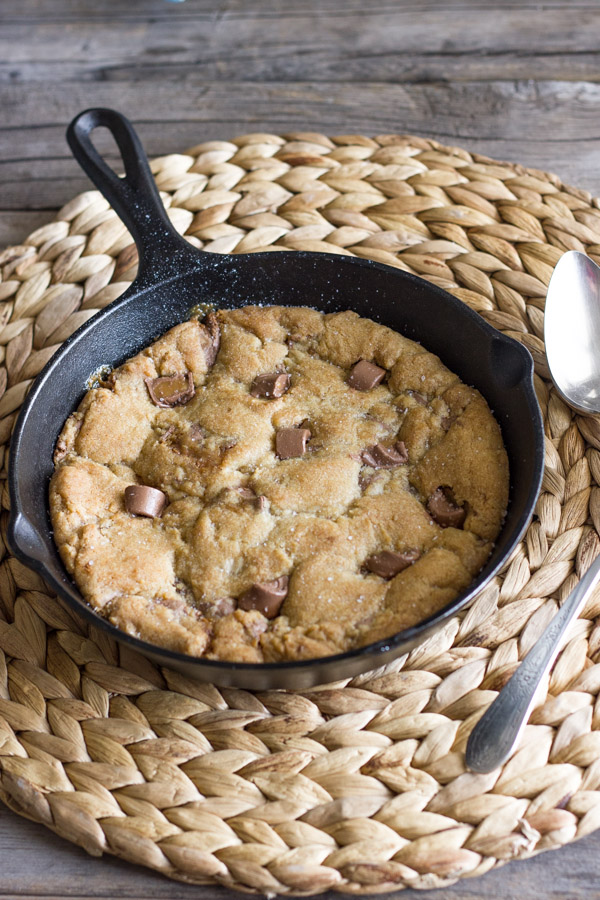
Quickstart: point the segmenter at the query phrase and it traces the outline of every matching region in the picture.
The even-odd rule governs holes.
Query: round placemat
[[[190,883],[213,882],[269,895],[317,893],[329,889],[355,894],[443,885],[569,842],[600,827],[600,594],[593,594],[550,675],[517,752],[502,769],[483,776],[465,771],[464,750],[471,729],[600,549],[600,420],[575,416],[551,388],[543,345],[543,304],[551,270],[565,249],[577,249],[600,258],[600,210],[587,192],[562,185],[557,177],[411,136],[255,135],[206,143],[153,161],[153,170],[175,227],[199,248],[224,253],[298,249],[358,255],[417,273],[449,291],[532,352],[546,435],[546,471],[533,522],[501,576],[495,578],[470,607],[411,653],[378,671],[309,691],[255,693],[197,683],[154,665],[73,616],[3,545],[0,567],[0,795],[8,806],[96,854],[110,853]],[[137,256],[129,234],[98,192],[90,190],[67,204],[52,222],[0,255],[0,454],[3,461],[2,532],[4,536],[9,502],[6,480],[7,444],[18,409],[35,375],[72,331],[122,293],[135,276]]]

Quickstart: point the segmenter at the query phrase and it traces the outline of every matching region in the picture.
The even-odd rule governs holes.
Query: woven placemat
[[[516,753],[501,770],[485,776],[465,772],[464,751],[468,733],[600,549],[600,420],[577,417],[557,396],[548,380],[543,341],[544,296],[552,269],[565,249],[583,250],[600,262],[600,210],[587,192],[564,186],[557,177],[411,136],[346,136],[249,134],[231,142],[213,141],[154,161],[153,168],[174,225],[197,246],[216,253],[299,249],[355,254],[417,273],[449,291],[532,351],[546,434],[546,472],[534,520],[501,577],[496,577],[471,606],[420,647],[381,670],[311,691],[254,693],[199,684],[156,666],[75,618],[3,545],[0,567],[0,795],[8,806],[97,855],[108,852],[190,883],[214,882],[267,894],[314,894],[328,889],[356,893],[442,885],[577,839],[600,824],[600,597],[596,592],[575,624]],[[35,375],[72,331],[122,293],[135,275],[137,254],[125,229],[99,193],[90,190],[67,204],[55,220],[0,256],[0,459],[3,463],[2,534],[7,520],[6,446],[17,411]]]

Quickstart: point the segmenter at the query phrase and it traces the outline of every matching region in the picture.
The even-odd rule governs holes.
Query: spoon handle
[[[552,665],[561,647],[561,641],[570,623],[582,609],[589,594],[600,579],[600,556],[598,556],[573,590],[525,658],[471,732],[466,749],[466,763],[468,768],[479,773],[491,772],[502,764],[509,757],[525,726],[532,708],[536,691],[541,681]]]

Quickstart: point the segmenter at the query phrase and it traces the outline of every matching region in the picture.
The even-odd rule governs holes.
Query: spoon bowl
[[[554,270],[548,290],[545,309],[545,339],[546,353],[552,379],[559,394],[572,408],[587,414],[600,413],[600,267],[584,254],[577,251],[568,251],[561,257]]]

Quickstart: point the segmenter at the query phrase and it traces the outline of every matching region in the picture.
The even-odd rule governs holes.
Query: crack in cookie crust
[[[351,311],[325,315],[310,308],[246,307],[213,315],[210,329],[195,319],[178,325],[88,393],[59,436],[50,493],[51,518],[62,559],[87,600],[122,630],[173,650],[220,659],[256,662],[321,657],[389,636],[439,610],[467,586],[486,561],[500,529],[508,498],[508,466],[500,431],[484,399],[420,345]],[[124,500],[126,488],[137,483],[166,493],[168,504],[160,517],[129,514]],[[384,551],[407,555],[410,564],[390,578],[368,570],[364,561]],[[386,371],[385,379],[372,376],[355,387],[351,373],[360,359]],[[251,387],[264,374],[283,387],[269,397]],[[148,385],[172,389],[171,406],[158,405]],[[294,456],[281,458],[277,450],[277,433],[293,440]],[[237,606],[241,596],[261,596],[261,610]],[[446,519],[431,517],[443,498]],[[291,428],[309,432],[299,441]]]

